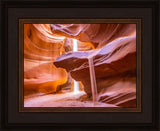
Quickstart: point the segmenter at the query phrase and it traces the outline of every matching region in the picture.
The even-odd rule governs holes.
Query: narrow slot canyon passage
[[[24,107],[136,107],[136,24],[24,24]]]

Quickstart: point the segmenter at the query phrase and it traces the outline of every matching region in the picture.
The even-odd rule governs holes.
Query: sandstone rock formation
[[[50,29],[50,25],[44,24],[46,25],[40,24],[24,24],[24,95],[30,94],[38,92],[47,93],[56,92],[58,89],[58,85],[61,85],[67,82],[67,74],[65,70],[63,69],[58,69],[51,63],[61,54],[62,50],[62,46],[65,39],[65,37],[61,37],[56,35],[53,35]]]
[[[66,37],[61,35],[53,34],[51,30],[50,24],[24,24],[24,95],[32,94],[35,93],[39,92],[46,93],[51,93],[56,92],[62,88],[71,84],[72,79],[71,81],[69,74],[65,71],[66,70],[61,68],[57,68],[52,64],[55,59],[63,53],[68,52],[73,50],[73,44],[72,39]],[[93,47],[91,43],[89,42],[84,42],[78,41],[78,46],[79,50],[91,50]]]
[[[82,83],[85,91],[89,97],[92,96],[89,71],[88,58],[91,54],[94,58],[93,59],[96,76],[97,89],[99,96],[98,100],[105,103],[114,104],[115,106],[130,107],[136,107],[136,24],[24,24],[24,95],[32,94],[37,92],[42,93],[52,93],[56,92],[66,86],[71,85],[71,80],[70,76],[76,80]],[[78,52],[73,52],[73,39],[78,39]],[[95,51],[99,52],[94,55]]]
[[[61,35],[62,36],[66,36],[66,37],[78,39],[79,41],[86,42],[91,42],[94,47],[97,48],[97,45],[99,49],[100,48],[110,42],[117,39],[117,38],[129,36],[135,36],[136,34],[136,25],[134,24],[51,24],[51,31],[55,34]]]
[[[64,33],[71,36],[72,38],[76,38],[83,41],[87,41],[92,42],[94,46],[98,52],[94,57],[94,62],[96,78],[97,86],[99,94],[99,101],[114,104],[118,106],[129,107],[136,107],[136,33],[135,35],[136,29],[134,24],[120,24],[116,25],[112,24],[104,24],[102,25],[76,25],[73,35],[72,32],[72,27],[75,25],[65,26],[67,25],[58,26],[63,28],[54,28],[58,25],[52,25],[52,32],[64,35]],[[71,73],[71,75],[74,79],[83,83],[85,92],[90,96],[92,95],[91,89],[89,69],[88,60],[87,58],[96,50],[92,50],[90,51],[72,52],[66,53],[57,58],[54,64],[56,67],[60,67],[66,69],[66,71]],[[92,37],[83,37],[90,33]],[[97,30],[98,34],[97,32],[93,30]],[[83,30],[83,26],[85,27]],[[102,27],[104,28],[102,31]],[[57,30],[59,29],[59,33]],[[80,29],[80,31],[77,30]],[[97,45],[94,44],[97,43]]]

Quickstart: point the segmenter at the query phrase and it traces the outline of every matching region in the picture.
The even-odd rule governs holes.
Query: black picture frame
[[[11,1],[7,0],[1,0],[1,55],[0,59],[1,63],[0,70],[1,68],[1,86],[0,91],[1,95],[0,100],[0,128],[3,130],[48,130],[46,129],[55,130],[85,130],[89,129],[96,130],[146,130],[159,130],[159,93],[160,95],[159,88],[159,24],[160,2],[157,0],[147,0],[149,1],[140,0],[128,1],[130,0],[118,1],[104,0],[100,1],[96,0],[91,2],[90,0],[82,1],[60,1],[52,0],[54,1],[32,0],[33,1],[15,0]],[[142,21],[142,112],[132,113],[82,113],[51,113],[47,112],[43,113],[18,112],[18,59],[18,18],[54,18],[59,18],[104,18],[140,18]]]

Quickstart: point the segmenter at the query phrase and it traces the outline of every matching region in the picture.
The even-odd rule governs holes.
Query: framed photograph
[[[52,1],[46,2],[42,0],[36,1],[31,1],[12,1],[14,2],[4,1],[1,2],[2,11],[1,15],[2,21],[1,25],[2,29],[1,58],[1,68],[2,74],[1,85],[1,129],[25,129],[29,130],[34,128],[46,130],[46,127],[53,130],[59,129],[64,130],[68,129],[73,130],[82,129],[103,129],[114,130],[116,126],[121,129],[136,130],[159,130],[159,87],[158,78],[159,74],[158,70],[159,66],[159,36],[159,18],[158,14],[159,8],[159,2],[155,1],[136,1],[132,2],[126,1],[115,3],[110,1],[94,2],[87,1],[83,2],[74,1],[70,2],[64,2]]]
[[[59,111],[63,112],[67,111],[90,112],[107,112],[105,111],[114,112],[141,112],[141,19],[19,19],[19,77],[19,96],[20,104],[19,102],[20,111],[38,111],[36,112],[50,111],[54,112]],[[48,23],[46,24],[35,24],[37,23]]]

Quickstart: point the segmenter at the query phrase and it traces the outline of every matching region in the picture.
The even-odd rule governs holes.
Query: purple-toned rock
[[[118,103],[115,99],[114,101],[109,101],[113,104],[115,102],[119,105],[125,106],[129,105],[127,99],[132,102],[136,100],[136,93],[135,88],[136,90],[135,81],[129,79],[131,77],[135,78],[136,74],[136,38],[137,37],[133,36],[131,37],[126,37],[120,38],[106,45],[102,48],[98,50],[98,53],[94,55],[94,59],[93,59],[96,77],[97,87],[99,94],[100,94],[109,87],[114,85],[119,82],[124,82],[121,78],[125,78],[125,82],[131,83],[134,83],[132,88],[134,89],[134,93],[133,91],[129,92],[123,92],[123,90],[122,91],[116,94],[118,95],[120,99],[119,98]],[[89,56],[94,53],[95,50],[94,50],[83,52],[72,52],[66,53],[57,58],[54,62],[54,66],[64,68],[69,72],[70,72],[72,77],[76,80],[82,82],[84,86],[84,89],[88,96],[91,96],[91,90],[90,77],[88,59]],[[105,101],[109,103],[107,99],[102,99],[102,97],[100,97],[100,101],[101,100]],[[125,105],[123,102],[118,104],[119,100],[122,100],[124,99]],[[129,90],[127,89],[131,87],[124,86],[126,87],[124,90]],[[119,90],[124,87],[117,87],[117,90]],[[111,96],[106,95],[106,97],[110,98]],[[123,86],[122,83],[121,86]],[[131,104],[134,105],[136,104]],[[133,97],[133,101],[132,100]]]

